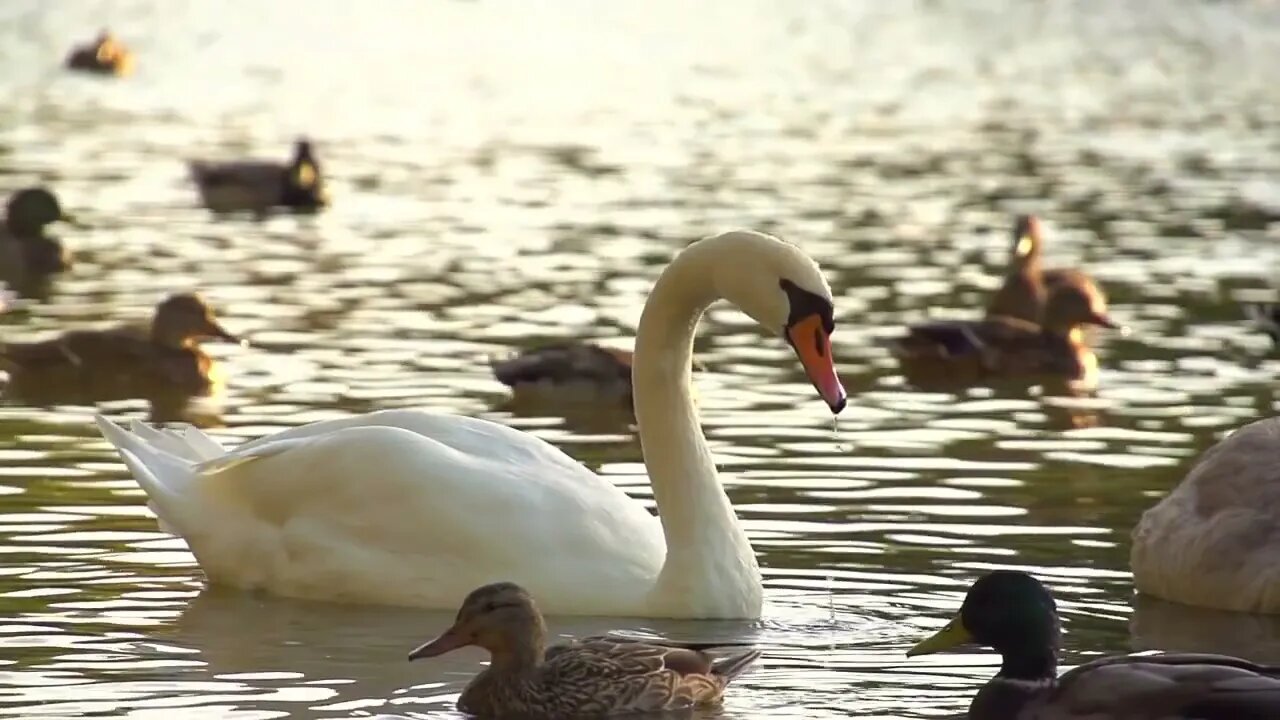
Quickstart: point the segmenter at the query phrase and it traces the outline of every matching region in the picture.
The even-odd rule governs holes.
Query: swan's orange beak
[[[416,648],[409,653],[408,660],[412,661],[423,658],[435,657],[471,644],[470,640],[465,633],[459,631],[456,624],[436,638]]]
[[[837,375],[832,358],[830,336],[820,316],[816,313],[804,317],[788,325],[785,332],[788,341],[797,355],[808,377],[822,398],[834,414],[840,413],[847,404],[847,395]]]

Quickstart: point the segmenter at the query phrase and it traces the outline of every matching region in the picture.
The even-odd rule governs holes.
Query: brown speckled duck
[[[10,382],[5,394],[32,402],[89,401],[151,396],[155,393],[174,392],[195,395],[206,393],[218,383],[214,361],[199,348],[199,341],[209,338],[240,342],[217,322],[210,307],[198,294],[186,293],[171,295],[158,305],[149,327],[121,326],[107,329],[71,331],[51,340],[28,343],[5,343],[0,346],[0,367],[10,374]]]
[[[472,644],[489,652],[492,663],[469,683],[456,704],[460,711],[486,717],[578,717],[674,710],[718,704],[728,683],[746,670],[761,654],[754,649],[716,661],[702,650],[710,646],[680,646],[594,636],[547,648],[545,623],[531,596],[515,583],[503,582],[482,587],[468,594],[454,624],[440,636],[410,652],[409,660],[432,657]]]
[[[45,275],[69,269],[71,262],[71,255],[58,239],[47,233],[47,226],[59,221],[72,222],[70,216],[65,213],[57,197],[47,188],[33,187],[17,191],[8,199],[4,224],[0,231],[0,268],[6,279],[31,275]]]
[[[1077,271],[1062,269],[1043,269],[1042,264],[1043,242],[1043,229],[1041,221],[1033,215],[1023,215],[1016,218],[1013,230],[1013,240],[1004,282],[991,299],[986,309],[986,317],[1008,317],[1034,323],[1039,322],[1050,292],[1059,285],[1081,275]]]
[[[1003,659],[999,671],[974,697],[968,711],[968,720],[1268,720],[1280,717],[1280,667],[1258,665],[1242,659],[1220,655],[1181,653],[1112,656],[1095,659],[1058,676],[1057,667],[1061,630],[1056,604],[1048,590],[1035,578],[1019,571],[997,570],[982,576],[971,586],[956,617],[943,628],[908,651],[908,656],[928,654],[971,643],[993,648]]]
[[[1042,323],[1038,325],[1017,318],[993,317],[978,321],[943,321],[911,326],[907,335],[893,345],[892,350],[909,382],[920,387],[951,387],[993,383],[1033,383],[1048,380],[1068,380],[1090,385],[1095,379],[1098,360],[1085,343],[1081,326],[1090,324],[1111,328],[1120,327],[1108,317],[1105,296],[1095,283],[1082,274],[1065,270],[1046,302]]]
[[[123,76],[130,74],[134,66],[134,54],[124,46],[107,30],[103,30],[93,42],[75,47],[67,57],[66,66],[71,69],[110,75]]]
[[[311,143],[306,138],[295,141],[292,159],[287,163],[253,160],[227,162],[198,160],[189,162],[190,172],[205,206],[216,213],[250,212],[263,217],[273,208],[283,208],[298,212],[315,212],[326,206],[329,200],[323,177]]]

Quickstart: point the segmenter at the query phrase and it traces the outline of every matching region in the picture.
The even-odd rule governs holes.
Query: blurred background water
[[[766,573],[767,608],[760,624],[556,621],[555,630],[578,633],[621,625],[677,633],[725,631],[760,641],[767,658],[729,694],[724,718],[954,717],[995,667],[992,655],[965,652],[906,661],[902,651],[954,610],[967,583],[984,568],[1016,566],[1047,579],[1065,606],[1067,663],[1132,648],[1206,649],[1280,661],[1280,629],[1264,618],[1204,613],[1133,597],[1127,568],[1128,534],[1140,513],[1181,477],[1189,461],[1228,430],[1274,411],[1277,362],[1268,339],[1243,321],[1241,300],[1271,300],[1280,258],[1280,2],[1242,0],[810,2],[567,2],[370,0],[363,3],[224,0],[5,0],[0,18],[0,191],[45,181],[90,228],[65,235],[80,260],[44,303],[0,319],[4,340],[39,338],[71,326],[143,318],[166,292],[199,287],[252,347],[210,347],[226,366],[227,391],[204,412],[229,444],[295,424],[387,407],[418,407],[490,417],[537,433],[647,500],[639,447],[624,418],[588,407],[567,417],[510,404],[487,359],[547,340],[588,337],[628,342],[651,280],[683,243],[728,226],[750,226],[792,238],[824,265],[837,296],[836,357],[853,401],[835,429],[787,350],[733,310],[713,309],[696,346],[708,369],[697,377],[706,430]],[[322,605],[206,590],[183,542],[159,532],[137,487],[90,423],[91,406],[0,407],[0,716],[318,718],[443,715],[483,657],[475,651],[410,666],[404,653],[447,623],[447,613]],[[1103,369],[1097,396],[1059,399],[1035,393],[918,393],[903,383],[882,343],[912,320],[976,315],[1005,262],[1011,212],[1045,216],[1050,265],[1082,264],[1103,282],[1131,335],[1096,334]],[[195,156],[285,158],[295,135],[314,138],[335,203],[318,217],[217,220],[198,207],[182,161]],[[67,49],[108,25],[139,55],[136,75],[122,81],[70,76],[59,66]],[[113,416],[149,416],[145,400],[103,404]]]

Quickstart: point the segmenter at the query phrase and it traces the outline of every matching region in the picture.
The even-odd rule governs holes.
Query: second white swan
[[[679,253],[658,279],[643,310],[637,334],[633,376],[637,423],[660,520],[608,481],[540,439],[497,423],[466,417],[396,409],[312,424],[251,441],[229,452],[195,428],[166,432],[135,423],[129,432],[99,415],[98,424],[143,488],[163,527],[185,539],[210,582],[305,598],[453,609],[476,586],[506,579],[527,587],[548,613],[699,618],[757,618],[762,608],[762,584],[754,552],[720,483],[690,395],[690,365],[695,327],[706,308],[718,298],[728,299],[767,329],[782,333],[797,354],[808,378],[834,413],[847,402],[831,357],[833,307],[830,290],[818,266],[794,245],[757,232],[734,231],[697,241]]]

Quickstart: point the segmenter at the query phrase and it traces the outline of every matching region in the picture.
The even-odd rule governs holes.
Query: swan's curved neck
[[[748,617],[759,613],[761,588],[758,567],[749,542],[720,483],[710,451],[699,424],[691,390],[691,368],[694,331],[707,306],[719,298],[710,281],[713,258],[699,248],[683,251],[659,277],[645,306],[638,328],[633,368],[634,406],[645,460],[666,538],[667,554],[655,591],[655,600],[684,603],[703,616]]]

